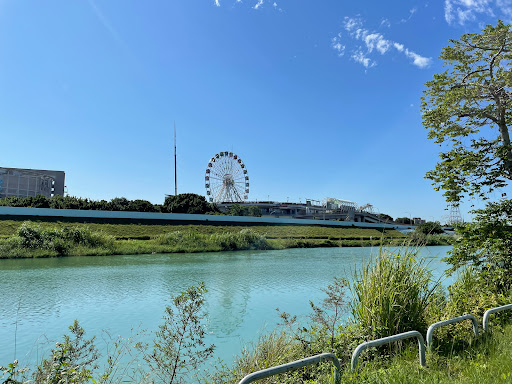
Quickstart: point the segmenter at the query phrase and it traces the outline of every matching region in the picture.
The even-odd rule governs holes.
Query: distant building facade
[[[328,199],[326,204],[314,205],[311,200],[306,200],[306,203],[275,202],[271,201],[249,202],[234,203],[230,202],[217,203],[217,207],[223,212],[228,211],[231,205],[237,204],[243,207],[255,206],[259,208],[263,217],[289,218],[304,219],[329,220],[358,222],[377,223],[384,223],[388,221],[372,213],[358,209],[356,203],[350,201],[334,199]]]
[[[65,183],[65,171],[42,170],[30,169],[8,168],[0,167],[0,198],[11,196],[24,197],[42,195],[49,197],[56,195],[64,195]]]
[[[426,220],[424,219],[418,218],[416,217],[412,219],[414,225],[418,225],[425,224]]]

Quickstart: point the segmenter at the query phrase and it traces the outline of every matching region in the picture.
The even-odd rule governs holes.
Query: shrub
[[[355,271],[354,280],[351,287],[354,297],[351,307],[353,318],[358,324],[363,335],[372,339],[380,338],[407,331],[416,330],[425,333],[427,327],[425,313],[429,305],[434,299],[439,286],[439,281],[434,281],[431,272],[423,260],[418,262],[415,257],[418,251],[409,249],[404,251],[392,252],[386,251],[381,248],[378,258],[362,267],[360,272]]]
[[[74,324],[69,327],[72,336],[64,335],[64,339],[62,343],[57,343],[56,347],[51,351],[51,355],[43,360],[34,373],[34,382],[39,383],[47,383],[52,384],[65,383],[76,384],[89,382],[92,378],[93,371],[98,368],[96,363],[99,357],[99,353],[94,344],[94,337],[88,340],[84,338],[85,330],[79,326],[78,321],[75,320]]]
[[[162,382],[171,384],[183,382],[189,373],[197,370],[198,366],[212,356],[215,346],[213,345],[206,347],[204,341],[206,330],[203,320],[206,316],[203,310],[204,300],[204,295],[207,291],[203,283],[196,287],[192,286],[172,299],[172,305],[166,307],[163,324],[159,326],[151,353],[146,355],[145,359],[148,363],[154,375]]]
[[[24,222],[20,227],[15,235],[2,244],[3,247],[10,247],[11,249],[28,250],[42,250],[53,251],[58,255],[66,255],[70,253],[71,249],[82,246],[82,247],[93,248],[100,247],[110,249],[114,246],[114,237],[98,232],[93,232],[86,228],[81,227],[69,228],[65,227],[61,229],[53,228],[43,228],[36,224],[29,222]]]
[[[244,229],[235,233],[225,233],[213,234],[209,237],[213,242],[219,245],[222,250],[239,250],[262,249],[269,249],[270,247],[265,237],[249,229]]]

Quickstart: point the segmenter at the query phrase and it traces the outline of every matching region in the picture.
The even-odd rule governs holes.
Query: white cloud
[[[453,15],[453,8],[452,4],[450,0],[445,0],[444,14],[446,20],[448,24],[451,24],[453,20],[454,16]]]
[[[340,32],[337,37],[332,38],[332,47],[338,54],[338,56],[343,56],[345,51],[346,46],[340,43],[340,40],[342,36]]]
[[[445,0],[444,9],[444,14],[446,22],[449,24],[459,23],[457,24],[462,25],[469,21],[475,21],[479,15],[494,16],[493,6],[494,4],[494,0]],[[500,10],[500,11],[506,15],[512,15],[512,5],[510,0],[496,0],[496,5]]]
[[[345,17],[343,22],[345,30],[351,32],[356,29],[358,29],[362,27],[362,22],[360,18],[355,18]]]
[[[365,33],[362,39],[364,41],[367,48],[370,53],[376,48],[381,54],[385,54],[391,46],[391,42],[385,39],[382,34],[377,33],[369,34]]]
[[[258,0],[257,4],[253,7],[253,8],[257,10],[258,9],[263,5],[264,1],[265,0]]]
[[[385,27],[390,28],[391,26],[391,25],[390,21],[386,18],[382,19],[380,26],[383,27]]]
[[[352,54],[351,58],[355,61],[361,64],[366,68],[370,68],[376,65],[376,62],[373,61],[369,58],[364,55],[363,51],[359,48]]]
[[[399,43],[395,43],[397,42],[393,43],[393,46],[400,52],[402,52],[404,49],[404,45]]]
[[[413,59],[413,64],[419,67],[420,68],[425,68],[429,66],[431,62],[431,58],[427,58],[417,54],[414,52],[407,49],[406,48],[404,52],[406,56]]]
[[[501,11],[507,18],[510,21],[512,18],[512,0],[497,0],[496,3],[498,7]]]
[[[413,8],[409,10],[409,16],[406,18],[402,18],[400,22],[403,23],[405,23],[409,21],[417,11],[417,8]]]
[[[215,0],[215,4],[217,7],[221,7],[220,6],[219,0]]]
[[[356,49],[352,50],[351,58],[355,61],[361,64],[366,68],[370,68],[378,64],[370,56],[375,50],[382,55],[389,53],[391,48],[395,48],[399,53],[403,53],[407,58],[412,59],[412,64],[420,68],[425,68],[429,66],[431,62],[431,58],[424,57],[406,48],[403,44],[386,39],[383,34],[371,31],[365,28],[361,17],[345,17],[343,23],[344,28],[352,39],[362,42],[364,46],[358,45]],[[338,54],[338,56],[343,56],[347,47],[343,42],[341,32],[337,36],[332,39],[332,47]],[[414,7],[410,12],[412,16],[416,10]],[[475,0],[459,0],[462,1],[477,1]],[[366,47],[366,53],[362,50]]]

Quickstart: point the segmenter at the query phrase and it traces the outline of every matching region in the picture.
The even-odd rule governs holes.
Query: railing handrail
[[[395,341],[414,337],[418,339],[419,349],[419,355],[420,365],[424,367],[426,366],[425,350],[425,346],[424,339],[420,332],[416,331],[410,331],[402,333],[396,335],[390,336],[375,340],[365,342],[357,346],[352,355],[351,368],[353,371],[358,364],[358,359],[361,352],[365,349],[371,347],[378,346],[389,343]]]
[[[447,325],[463,321],[469,319],[472,321],[474,334],[477,338],[479,335],[479,330],[478,323],[474,315],[468,314],[467,314],[453,318],[437,322],[429,326],[426,336],[427,342],[427,346],[430,348],[432,344],[433,333],[436,328]]]
[[[509,309],[512,309],[512,304],[508,304],[506,305],[489,309],[484,313],[483,320],[483,331],[487,333],[488,327],[489,315],[494,313]]]
[[[341,369],[339,361],[336,356],[332,353],[324,353],[317,355],[299,360],[269,368],[252,373],[244,377],[238,384],[246,384],[278,374],[286,372],[293,370],[299,369],[307,365],[318,363],[323,361],[328,360],[332,361],[335,367],[335,381],[337,384],[340,380],[340,373]]]

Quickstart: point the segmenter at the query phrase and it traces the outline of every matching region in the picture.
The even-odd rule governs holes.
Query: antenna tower
[[[448,224],[453,225],[461,223],[463,223],[463,222],[459,207],[458,205],[456,206],[452,204],[451,206],[450,204],[450,214]]]
[[[177,196],[177,159],[176,140],[176,124],[174,120],[174,167],[175,173],[174,177],[175,189],[175,196]]]

